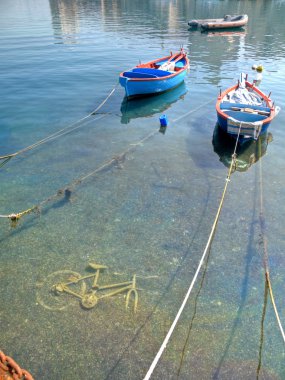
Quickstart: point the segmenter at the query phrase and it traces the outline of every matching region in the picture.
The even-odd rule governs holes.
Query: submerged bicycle
[[[106,266],[94,263],[89,263],[88,267],[95,272],[91,274],[83,276],[76,272],[66,270],[55,272],[48,276],[44,283],[41,286],[42,292],[38,294],[38,300],[41,305],[50,310],[61,310],[66,308],[66,296],[63,300],[63,295],[67,295],[73,299],[79,299],[82,307],[86,309],[90,309],[96,306],[99,301],[106,298],[125,293],[126,295],[125,306],[127,310],[133,297],[133,311],[136,312],[138,305],[138,289],[136,283],[136,275],[133,275],[132,280],[118,283],[102,284],[99,283],[99,278],[102,271],[107,268]],[[92,280],[91,286],[87,288],[88,280]]]

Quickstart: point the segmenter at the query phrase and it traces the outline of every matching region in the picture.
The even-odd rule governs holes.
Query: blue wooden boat
[[[146,96],[158,94],[165,92],[179,85],[184,80],[187,70],[189,67],[189,60],[184,50],[182,48],[181,51],[162,58],[157,59],[149,62],[140,64],[133,68],[120,74],[119,83],[125,88],[126,96],[129,98]]]
[[[274,104],[270,98],[270,94],[267,96],[253,83],[248,82],[246,74],[241,74],[240,80],[238,82],[235,86],[229,88],[219,95],[216,104],[217,117],[219,126],[227,133],[231,136],[235,138],[239,137],[239,142],[241,143],[250,140],[257,140],[259,136],[266,132],[271,122],[278,113],[280,108]]]

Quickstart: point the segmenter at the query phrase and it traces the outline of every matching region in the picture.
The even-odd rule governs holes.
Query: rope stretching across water
[[[225,186],[222,195],[220,203],[205,249],[201,258],[197,269],[194,276],[178,312],[166,336],[149,369],[147,373],[144,378],[144,380],[149,380],[156,366],[166,347],[175,328],[189,298],[203,263],[214,236],[220,214],[224,200],[228,184],[229,183],[233,168],[236,163],[236,154],[237,146],[240,134],[241,124],[240,125],[232,158],[230,168],[229,168]],[[285,336],[277,309],[270,280],[268,261],[267,244],[264,231],[263,201],[262,180],[262,173],[260,169],[260,206],[261,210],[260,215],[261,226],[264,251],[264,259],[265,275],[269,290],[270,295],[278,325],[281,332],[284,343],[285,343]],[[261,159],[260,161],[260,167],[261,169]]]
[[[64,197],[67,201],[68,200],[74,188],[90,177],[115,164],[120,162],[124,160],[125,156],[132,151],[133,151],[144,142],[149,139],[157,133],[157,129],[149,134],[139,141],[130,145],[130,147],[123,152],[102,164],[102,165],[85,175],[75,180],[68,185],[63,188],[58,190],[56,193],[42,201],[39,204],[35,205],[30,208],[23,211],[16,213],[6,214],[1,214],[0,218],[6,218],[11,220],[13,226],[15,226],[20,219],[24,216],[29,214],[33,212],[39,212],[42,206],[60,197]]]
[[[204,107],[214,101],[212,100],[209,101],[199,106],[194,109],[189,111],[190,112],[187,112],[179,117],[173,120],[173,122],[176,122],[193,113]]]
[[[260,159],[259,169],[260,183],[260,219],[261,235],[263,250],[263,261],[266,281],[268,286],[270,296],[278,326],[282,336],[284,344],[285,342],[285,335],[279,315],[275,301],[272,287],[270,278],[269,265],[267,245],[267,240],[265,232],[265,222],[264,213],[263,192],[263,188],[262,165],[262,159]],[[260,149],[260,141],[259,144],[259,151]]]
[[[36,213],[39,212],[41,207],[47,203],[54,200],[60,198],[58,197],[63,196],[67,199],[70,197],[71,191],[74,187],[78,185],[88,178],[100,172],[100,171],[109,167],[117,162],[119,162],[130,152],[136,149],[136,147],[140,145],[153,136],[159,131],[157,129],[149,134],[139,141],[135,143],[130,144],[130,147],[123,152],[104,163],[99,167],[82,177],[75,180],[70,184],[60,189],[54,194],[41,202],[40,203],[20,212],[16,213],[4,214],[0,214],[0,219],[3,218],[10,219],[13,226],[16,226],[17,222],[24,216],[34,212]],[[190,114],[195,112],[206,105],[213,101],[211,100],[186,113],[178,118],[172,121],[175,122]],[[93,114],[98,111],[111,95],[115,91],[116,87],[115,87],[108,96],[92,113]],[[9,161],[12,157],[7,157],[5,160]],[[91,115],[90,114],[81,120],[85,119]],[[46,140],[52,138],[50,136],[45,139]],[[66,133],[70,132],[72,130],[68,130]],[[60,135],[56,135],[57,138]],[[16,153],[17,155],[20,151]]]
[[[115,91],[118,86],[118,83],[111,91],[105,99],[100,104],[97,108],[90,113],[84,117],[54,133],[18,151],[13,153],[2,156],[0,156],[0,160],[5,160],[0,164],[0,168],[12,158],[19,155],[31,150],[50,141],[60,137],[73,131],[82,127],[87,124],[85,123],[87,119],[96,114],[98,111],[107,101]],[[95,120],[98,120],[105,116],[105,115],[101,116]],[[84,122],[83,124],[78,124],[81,123]],[[92,119],[88,120],[91,121]]]
[[[97,113],[112,95],[118,87],[118,83],[111,91],[98,107],[90,113],[84,117],[54,133],[16,152],[1,156],[0,155],[0,160],[4,161],[0,164],[0,168],[6,164],[10,159],[31,150],[37,147],[62,136],[82,127],[87,124],[85,123],[78,125],[78,123],[82,123],[92,116],[96,115]],[[195,112],[206,105],[213,101],[212,100],[203,104],[195,109],[188,112],[172,121],[175,122]],[[104,115],[96,119],[97,121],[106,115]]]
[[[236,151],[240,133],[241,125],[240,125],[233,154],[232,157],[231,164],[229,168],[224,188],[220,202],[212,228],[205,248],[196,271],[192,281],[185,296],[183,301],[177,314],[166,336],[149,369],[147,373],[144,378],[144,380],[149,380],[157,364],[165,349],[176,326],[183,311],[192,291],[203,263],[213,239],[221,211],[224,201],[225,196],[230,179],[236,160]]]

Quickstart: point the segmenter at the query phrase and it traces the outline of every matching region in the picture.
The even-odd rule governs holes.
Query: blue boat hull
[[[222,117],[218,112],[217,115],[217,121],[220,128],[231,137],[235,139],[237,138],[237,133],[229,133],[228,128],[228,118],[226,118]],[[239,140],[241,143],[247,141],[252,140],[253,138],[251,135],[241,134],[240,133]],[[266,133],[269,126],[270,126],[270,122],[266,123],[264,123],[261,128],[259,135],[262,135]]]
[[[128,98],[133,97],[137,97],[153,95],[162,93],[176,87],[181,83],[182,83],[186,75],[186,70],[185,70],[170,78],[164,77],[153,80],[136,80],[131,78],[121,77],[119,78],[120,83],[125,89],[126,95]]]

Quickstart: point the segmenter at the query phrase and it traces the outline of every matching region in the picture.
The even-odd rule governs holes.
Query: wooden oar
[[[175,63],[181,59],[182,57],[183,59],[183,54],[179,54],[177,58],[173,61],[171,61],[171,63]]]
[[[166,62],[162,64],[160,68],[161,68],[165,70],[174,70],[175,68],[175,63],[181,59],[182,57],[183,59],[183,54],[180,53],[174,61],[173,58],[177,55],[175,55],[170,58]],[[172,66],[169,66],[170,65]]]
[[[173,55],[165,62],[165,64],[170,63],[175,63],[182,58],[183,58],[183,54],[179,53],[177,53]],[[173,59],[177,54],[177,58],[173,61]]]
[[[168,63],[172,62],[172,59],[176,56],[178,55],[176,54],[181,55],[179,54],[181,53],[177,53],[173,55],[169,56],[171,57],[164,63]]]

